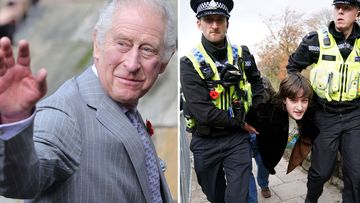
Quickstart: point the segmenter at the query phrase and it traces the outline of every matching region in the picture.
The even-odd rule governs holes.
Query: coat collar
[[[344,36],[343,33],[336,31],[335,26],[335,24],[333,20],[329,25],[329,31],[336,39],[340,40],[344,40]],[[347,40],[353,40],[359,38],[360,38],[360,28],[358,24],[356,23],[354,23],[353,27],[352,32],[348,38]]]
[[[205,49],[208,54],[213,60],[213,61],[217,61],[222,62],[227,60],[227,40],[225,37],[224,42],[225,42],[223,47],[219,48],[217,47],[209,41],[203,36],[202,37],[201,41]]]

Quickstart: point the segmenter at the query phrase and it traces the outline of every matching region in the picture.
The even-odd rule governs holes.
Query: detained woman
[[[281,81],[278,92],[276,93],[269,88],[266,94],[271,95],[264,102],[260,104],[247,115],[245,128],[251,133],[257,133],[257,142],[263,163],[268,170],[270,174],[275,174],[275,167],[279,162],[289,141],[295,141],[290,139],[289,138],[289,117],[295,120],[298,126],[299,135],[296,139],[295,144],[290,157],[287,173],[291,172],[295,167],[301,164],[311,150],[311,144],[317,135],[319,131],[313,123],[312,120],[312,111],[310,102],[313,94],[312,88],[308,80],[299,73],[289,74],[285,79]]]

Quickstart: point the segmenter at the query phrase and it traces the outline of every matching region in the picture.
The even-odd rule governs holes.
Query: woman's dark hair
[[[302,95],[300,95],[300,97],[304,97],[309,99],[310,101],[313,95],[313,91],[310,82],[303,76],[299,73],[291,73],[283,80],[282,80],[279,87],[278,98],[279,99],[283,101],[288,97],[288,98],[293,99],[297,98],[299,96],[298,93],[302,91]]]

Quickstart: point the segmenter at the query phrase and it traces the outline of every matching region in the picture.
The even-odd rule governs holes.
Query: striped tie
[[[148,177],[149,186],[151,194],[152,203],[162,203],[162,199],[160,191],[160,184],[159,171],[157,166],[156,157],[154,152],[151,146],[149,135],[145,128],[144,124],[136,112],[132,110],[130,110],[126,112],[127,117],[128,117],[132,124],[137,130],[140,137],[142,141],[145,152],[145,158],[144,156],[146,166],[146,170]]]

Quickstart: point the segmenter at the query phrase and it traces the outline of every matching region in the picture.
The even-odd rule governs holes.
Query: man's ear
[[[97,38],[97,31],[96,28],[93,32],[93,43],[94,41],[93,46],[93,58],[95,59],[99,58],[99,48],[100,50],[99,46],[100,46],[98,41]]]
[[[197,26],[200,31],[202,31],[201,28],[201,20],[199,18],[197,21]]]

